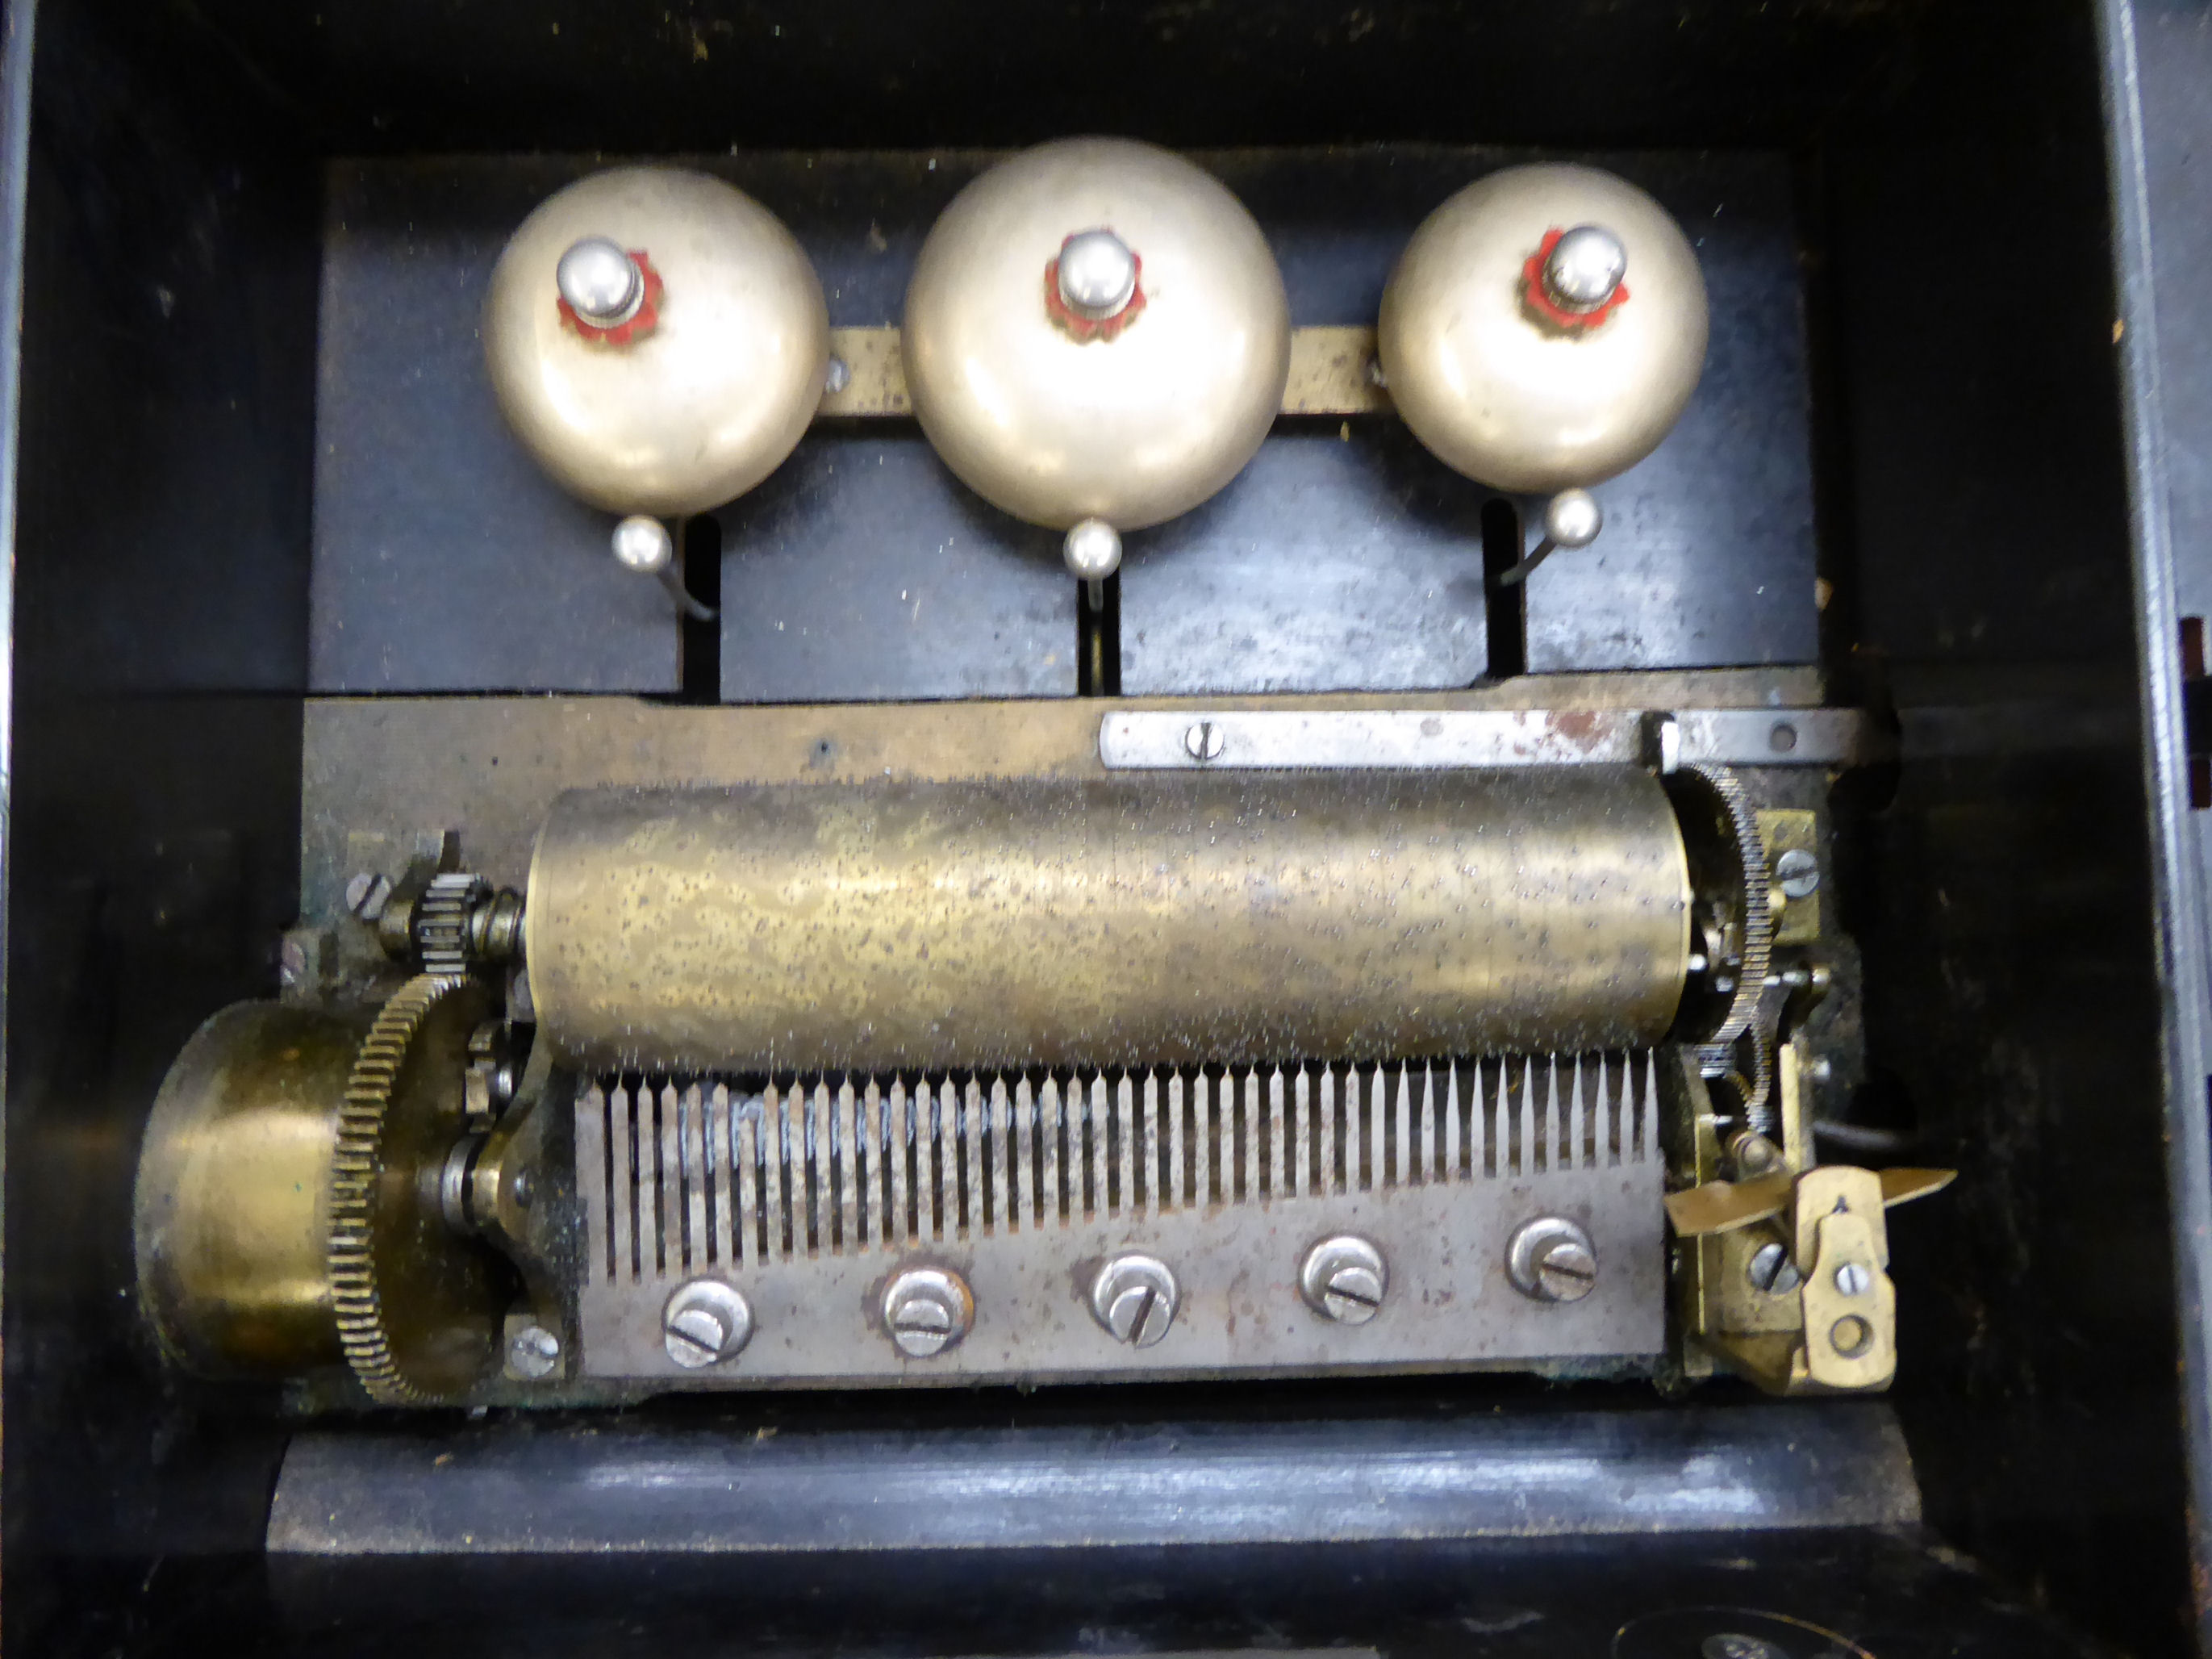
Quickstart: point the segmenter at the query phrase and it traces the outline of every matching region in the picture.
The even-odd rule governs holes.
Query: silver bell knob
[[[1613,231],[1592,223],[1571,228],[1559,238],[1543,267],[1544,285],[1550,297],[1563,308],[1577,312],[1593,311],[1610,300],[1624,281],[1627,259],[1626,248]]]
[[[1058,261],[1058,283],[1061,299],[1077,314],[1096,321],[1115,316],[1127,306],[1134,294],[1138,277],[1138,263],[1131,248],[1109,229],[1097,228],[1072,235],[1064,244]]]
[[[1563,490],[1552,496],[1546,505],[1543,521],[1546,538],[1560,548],[1573,550],[1586,547],[1596,539],[1603,526],[1603,513],[1595,496],[1587,489],[1575,488]]]
[[[1571,488],[1555,493],[1546,503],[1543,518],[1544,537],[1525,557],[1499,577],[1500,586],[1514,586],[1525,582],[1530,574],[1556,550],[1584,548],[1595,540],[1603,526],[1603,512],[1593,495],[1585,489]]]
[[[644,276],[627,252],[611,238],[595,235],[581,238],[568,248],[556,264],[556,278],[560,295],[580,320],[599,329],[617,326],[635,314],[644,300]]]
[[[667,526],[659,518],[637,514],[621,520],[612,533],[611,546],[616,560],[627,569],[658,579],[681,613],[701,622],[715,620],[718,612],[693,597],[685,588],[677,566],[673,538]]]
[[[1122,556],[1122,540],[1112,526],[1097,518],[1087,518],[1068,530],[1063,545],[1064,561],[1071,574],[1086,583],[1088,598],[1093,610],[1103,609],[1103,582],[1118,570]]]

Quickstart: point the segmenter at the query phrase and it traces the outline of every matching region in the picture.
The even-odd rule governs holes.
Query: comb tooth
[[[1461,1179],[1463,1176],[1459,1067],[1457,1059],[1448,1061],[1446,1074],[1447,1085],[1444,1105],[1443,1155],[1444,1162],[1441,1178],[1448,1183]]]
[[[1645,1088],[1637,1139],[1637,1162],[1650,1162],[1656,1156],[1656,1128],[1658,1108],[1657,1093],[1657,1063],[1656,1051],[1645,1051]]]
[[[1002,1134],[1004,1223],[1011,1231],[1029,1225],[1029,1194],[1032,1182],[1025,1131],[1028,1093],[1026,1080],[1018,1073],[999,1079],[994,1095],[994,1132]]]
[[[1561,1145],[1564,1121],[1556,1054],[1547,1057],[1547,1091],[1542,1138],[1545,1169],[1557,1171],[1563,1164]]]
[[[1038,1099],[1038,1130],[1042,1164],[1039,1199],[1042,1214],[1055,1224],[1065,1223],[1067,1214],[1060,1152],[1061,1119],[1060,1091],[1058,1081],[1048,1076],[1041,1086]]]
[[[654,1092],[659,1161],[656,1211],[659,1249],[658,1266],[660,1274],[683,1270],[683,1156],[678,1097],[673,1086],[665,1085]]]
[[[732,1130],[736,1141],[736,1176],[738,1189],[737,1227],[740,1253],[759,1262],[766,1257],[765,1234],[760,1194],[758,1113],[757,1103],[750,1098],[733,1102]]]
[[[1211,1081],[1202,1071],[1194,1073],[1188,1080],[1188,1104],[1190,1115],[1188,1129],[1193,1206],[1203,1211],[1212,1203],[1211,1127]]]
[[[835,1189],[835,1099],[825,1080],[817,1083],[804,1095],[804,1187],[807,1228],[807,1251],[810,1255],[833,1250],[836,1196]]]
[[[1085,1089],[1083,1120],[1085,1127],[1085,1212],[1086,1215],[1106,1212],[1109,1198],[1109,1149],[1106,1085],[1103,1074],[1094,1074]]]
[[[687,1273],[702,1268],[709,1258],[707,1182],[708,1160],[703,1091],[695,1083],[681,1092],[679,1105],[686,1211],[683,1258]]]
[[[971,1078],[962,1091],[960,1131],[963,1150],[963,1188],[962,1213],[963,1231],[971,1237],[988,1231],[990,1211],[981,1085]]]
[[[729,1131],[728,1092],[726,1085],[716,1082],[711,1085],[694,1085],[700,1100],[704,1150],[703,1177],[708,1209],[708,1256],[710,1261],[727,1266],[734,1262],[732,1225],[733,1194],[732,1178]]]
[[[860,1176],[857,1182],[856,1202],[858,1218],[855,1248],[862,1249],[888,1242],[890,1198],[884,1092],[877,1079],[868,1079],[860,1088],[855,1137],[860,1146]]]
[[[1342,1127],[1342,1109],[1338,1068],[1333,1065],[1323,1066],[1320,1077],[1323,1168],[1322,1173],[1326,1190],[1332,1194],[1341,1194],[1346,1191]]]
[[[1237,1196],[1247,1203],[1256,1203],[1267,1173],[1261,1161],[1259,1116],[1265,1109],[1261,1104],[1261,1078],[1258,1066],[1249,1066],[1243,1076],[1243,1087],[1236,1091],[1243,1098],[1243,1115],[1241,1119],[1241,1156],[1237,1161]]]
[[[1163,1196],[1166,1208],[1190,1207],[1195,1195],[1187,1152],[1185,1115],[1186,1082],[1180,1069],[1172,1069],[1168,1074],[1166,1087],[1168,1176]]]
[[[831,1198],[832,1248],[841,1252],[856,1249],[859,1238],[860,1138],[856,1093],[849,1079],[845,1079],[831,1097],[829,1112],[832,1145],[830,1189]]]
[[[1290,1120],[1283,1110],[1283,1068],[1277,1066],[1267,1073],[1267,1197],[1279,1200],[1290,1190]]]
[[[1385,1191],[1389,1184],[1389,1147],[1391,1099],[1388,1066],[1379,1063],[1364,1074],[1365,1175],[1370,1190]]]
[[[913,1236],[911,1216],[911,1101],[903,1079],[895,1077],[884,1103],[889,1216],[883,1242],[894,1249],[903,1246]]]
[[[1112,1193],[1113,1208],[1124,1214],[1139,1213],[1135,1188],[1135,1169],[1137,1156],[1133,1090],[1131,1079],[1126,1073],[1111,1085],[1109,1111],[1113,1133],[1109,1146],[1115,1171],[1115,1184]]]
[[[916,1152],[915,1201],[918,1207],[918,1236],[926,1241],[942,1238],[944,1231],[941,1126],[941,1100],[937,1085],[925,1079],[918,1082],[915,1097]]]
[[[1019,1182],[1017,1171],[1012,1102],[1003,1073],[994,1076],[988,1102],[989,1133],[988,1178],[992,1200],[988,1219],[999,1229],[1012,1232],[1019,1226]]]
[[[576,1177],[584,1205],[586,1228],[584,1258],[590,1265],[592,1276],[611,1281],[617,1277],[612,1222],[614,1206],[609,1161],[611,1105],[605,1090],[594,1081],[577,1097],[575,1132]]]
[[[1311,1081],[1309,1069],[1301,1064],[1292,1073],[1291,1127],[1293,1148],[1291,1191],[1295,1195],[1306,1196],[1315,1194],[1312,1162],[1312,1137],[1313,1123]]]

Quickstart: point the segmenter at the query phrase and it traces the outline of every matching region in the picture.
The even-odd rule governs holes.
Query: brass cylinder
[[[190,1370],[210,1376],[284,1376],[345,1363],[337,1336],[325,1262],[336,1125],[361,1028],[327,1013],[264,1002],[227,1007],[199,1029],[173,1066],[156,1097],[141,1150],[135,1196],[135,1240],[142,1307],[168,1349]]]
[[[529,884],[527,957],[540,1030],[568,1061],[593,1069],[863,1071],[1315,1058],[1413,1058],[1502,1050],[1583,1050],[1654,1042],[1672,1022],[1687,973],[1690,884],[1683,837],[1659,783],[1640,769],[1591,767],[1492,773],[1285,773],[569,793],[556,801],[539,836]]]

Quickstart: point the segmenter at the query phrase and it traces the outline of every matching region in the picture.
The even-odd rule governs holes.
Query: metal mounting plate
[[[1663,1241],[1652,1058],[1616,1054],[1351,1070],[1249,1072],[1219,1080],[1180,1073],[1033,1085],[1025,1079],[774,1090],[750,1098],[720,1085],[592,1087],[578,1097],[575,1138],[588,1247],[579,1309],[583,1373],[690,1389],[1446,1369],[1655,1354],[1663,1345]],[[926,1360],[902,1356],[881,1325],[882,1291],[894,1270],[919,1262],[957,1270],[975,1296],[975,1327],[958,1345]],[[1094,1322],[1085,1298],[1092,1272],[1109,1255],[1131,1249],[1169,1262],[1182,1290],[1173,1328],[1155,1346],[1124,1347]],[[662,1310],[677,1286],[702,1276],[724,1280],[749,1299],[756,1334],[734,1358],[704,1371],[680,1368],[663,1349]],[[1601,1268],[1595,1290],[1572,1304],[1534,1301],[1507,1280],[1507,1241],[1520,1224],[1545,1213],[1570,1217],[1589,1231]],[[1370,1238],[1388,1258],[1390,1289],[1380,1314],[1363,1326],[1340,1325],[1306,1307],[1297,1281],[1308,1248],[1345,1231]]]
[[[1866,763],[1888,753],[1888,740],[1860,710],[1829,708],[1635,710],[1482,709],[1212,711],[1196,708],[1109,713],[1100,722],[1098,755],[1109,769],[1438,769],[1591,763],[1786,765],[1844,766]],[[1667,721],[1673,721],[1674,738],[1662,742]]]

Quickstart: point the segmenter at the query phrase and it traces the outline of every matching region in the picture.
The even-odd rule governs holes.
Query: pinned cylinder
[[[540,835],[530,880],[527,955],[541,1033],[570,1062],[590,1069],[863,1071],[1306,1058],[1369,1059],[1626,1047],[1657,1041],[1673,1023],[1689,969],[1690,877],[1683,836],[1660,784],[1642,769],[1589,767],[1498,774],[1256,774],[1164,778],[748,787],[722,791],[576,792],[559,798]]]

